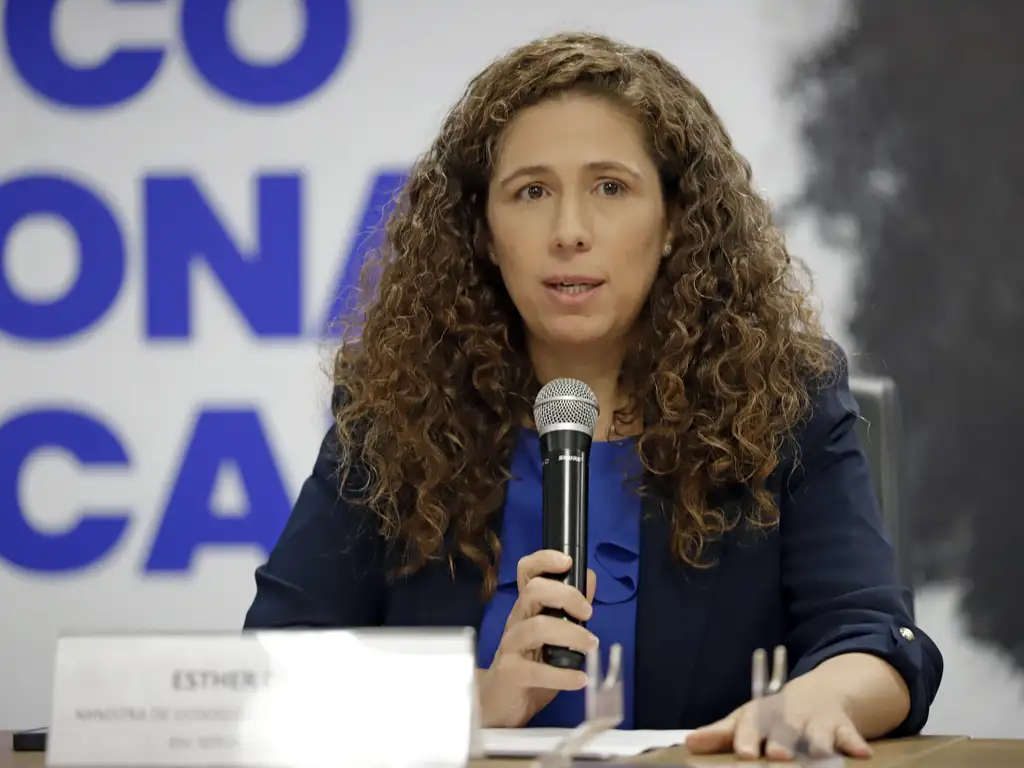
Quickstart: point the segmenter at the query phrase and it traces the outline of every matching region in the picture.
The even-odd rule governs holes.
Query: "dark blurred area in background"
[[[1024,505],[1020,490],[1024,403],[1024,261],[1021,230],[1024,209],[1024,3],[1017,0],[855,0],[849,4],[848,24],[796,66],[788,95],[805,103],[804,137],[814,166],[797,207],[832,223],[826,234],[863,257],[851,330],[860,353],[854,363],[861,371],[892,376],[900,388],[904,428],[904,507],[912,537],[911,568],[917,585],[953,580],[965,582],[964,608],[972,634],[1006,649],[1024,669],[1024,619],[1019,592],[1024,588]]]

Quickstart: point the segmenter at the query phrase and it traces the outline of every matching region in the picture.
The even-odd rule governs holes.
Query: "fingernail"
[[[591,635],[591,642],[590,646],[592,650],[596,650],[599,646],[599,638],[595,635]]]
[[[794,756],[792,751],[784,746],[775,742],[769,742],[765,748],[765,754],[768,758],[784,761],[792,760]]]
[[[566,566],[571,565],[572,559],[569,555],[563,554],[561,558],[561,562]]]
[[[755,758],[761,756],[755,750],[748,745],[741,745],[736,748],[737,755],[744,758]]]

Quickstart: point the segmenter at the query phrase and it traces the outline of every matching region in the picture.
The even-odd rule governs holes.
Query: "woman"
[[[807,738],[818,747],[868,755],[865,739],[920,730],[941,677],[941,655],[908,615],[857,438],[843,355],[824,336],[766,204],[752,189],[750,173],[703,94],[659,55],[590,35],[563,35],[530,43],[494,63],[475,78],[414,170],[389,225],[382,263],[369,271],[377,282],[356,339],[342,345],[335,362],[335,422],[276,549],[257,573],[257,593],[246,627],[423,625],[476,627],[484,725],[575,725],[582,716],[583,673],[542,664],[537,650],[546,643],[580,649],[621,643],[625,652],[626,728],[701,727],[688,742],[691,751],[758,755],[763,748],[749,698],[751,652],[785,643],[793,664],[789,700]],[[560,553],[541,551],[538,442],[530,409],[540,385],[558,376],[584,380],[598,396],[600,415],[592,455],[588,595],[542,575],[567,570]],[[555,606],[587,622],[587,628],[541,614]]]

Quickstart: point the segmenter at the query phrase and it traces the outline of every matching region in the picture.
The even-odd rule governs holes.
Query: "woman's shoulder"
[[[799,462],[800,458],[815,454],[823,449],[841,433],[851,429],[859,416],[859,409],[850,389],[850,369],[848,355],[841,345],[830,339],[823,339],[828,361],[826,369],[806,375],[807,407],[802,417],[793,427],[786,442],[781,469],[785,469]]]
[[[339,492],[344,491],[347,499],[360,488],[366,486],[367,467],[360,450],[365,430],[359,418],[354,419],[346,415],[345,422],[345,437],[343,442],[338,425],[338,417],[342,410],[352,402],[348,389],[342,385],[335,385],[332,392],[331,403],[331,413],[334,418],[323,440],[315,469],[327,474],[337,486]]]
[[[323,438],[312,470],[304,482],[281,533],[267,560],[256,572],[257,593],[246,619],[246,627],[325,626],[354,626],[371,625],[377,622],[384,581],[382,541],[373,515],[346,490],[346,486],[358,490],[358,465],[345,472],[348,459],[341,449],[336,430],[331,427]]]

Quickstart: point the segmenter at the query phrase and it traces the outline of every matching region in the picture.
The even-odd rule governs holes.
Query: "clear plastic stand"
[[[773,652],[771,668],[768,663],[768,653],[760,648],[753,655],[751,679],[751,697],[755,704],[759,728],[766,742],[782,747],[790,753],[793,764],[809,768],[841,768],[847,763],[838,753],[817,754],[801,729],[792,723],[786,702],[786,685],[788,673],[787,653],[784,646],[777,646]],[[616,644],[610,650],[608,675],[602,676],[600,657],[597,651],[588,652],[586,664],[588,683],[585,694],[585,718],[583,723],[568,734],[555,750],[540,756],[531,764],[531,768],[571,768],[573,761],[593,739],[621,724],[624,710],[623,688],[621,678],[621,646]]]
[[[600,656],[596,649],[588,652],[586,659],[587,686],[585,690],[585,719],[577,728],[573,729],[553,751],[540,756],[531,764],[531,768],[569,768],[574,758],[595,738],[601,734],[620,725],[624,716],[624,695],[621,674],[622,647],[615,643],[610,649],[607,675],[602,676]]]
[[[816,754],[801,728],[794,725],[788,715],[786,700],[786,688],[788,664],[785,646],[777,646],[774,650],[771,669],[768,668],[768,653],[762,648],[753,653],[751,684],[751,695],[757,709],[757,717],[760,731],[767,743],[778,745],[790,753],[793,762],[806,768],[842,768],[845,764],[844,758],[836,753]]]

